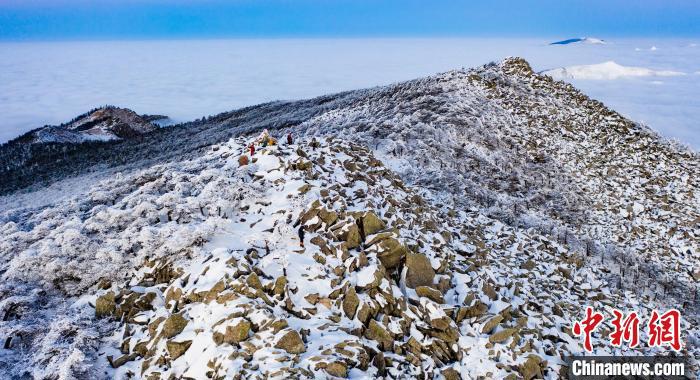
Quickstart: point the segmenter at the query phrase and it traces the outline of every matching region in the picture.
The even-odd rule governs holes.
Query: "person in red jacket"
[[[253,145],[252,142],[249,146],[250,154],[252,156],[254,155],[255,151],[254,143]]]

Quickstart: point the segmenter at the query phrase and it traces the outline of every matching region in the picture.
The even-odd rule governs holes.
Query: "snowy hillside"
[[[683,315],[683,354],[691,358],[696,373],[700,349],[698,286],[700,279],[700,156],[669,143],[563,83],[532,72],[526,61],[514,58],[474,69],[458,70],[399,84],[296,102],[274,102],[148,133],[138,140],[38,147],[21,157],[52,164],[9,167],[15,151],[0,151],[9,182],[3,184],[0,202],[0,339],[0,373],[39,378],[241,378],[410,377],[421,375],[450,378],[558,378],[566,355],[583,353],[582,339],[572,334],[571,323],[582,318],[586,305],[608,313],[613,308],[638,311],[645,320],[652,309],[679,308]],[[291,131],[296,144],[260,148],[251,158],[246,149],[264,127],[281,139]],[[594,335],[595,354],[655,352],[655,348],[611,348],[606,337],[613,327],[608,323]]]

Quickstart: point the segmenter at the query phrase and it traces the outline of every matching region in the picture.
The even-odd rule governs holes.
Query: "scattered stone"
[[[273,295],[279,296],[283,296],[284,295],[287,284],[287,280],[285,276],[279,276],[275,281],[273,288]]]
[[[190,340],[179,342],[171,341],[166,342],[166,346],[172,360],[174,360],[178,358],[184,354],[188,350],[192,343],[192,341]]]
[[[214,339],[218,346],[223,343],[234,344],[238,344],[248,338],[248,335],[250,331],[252,326],[250,322],[244,319],[234,325],[226,326],[225,332],[224,334],[218,333],[214,333]]]
[[[507,328],[492,334],[489,338],[489,342],[494,343],[500,343],[504,342],[516,333],[518,332],[518,328]]]
[[[409,252],[410,251],[397,240],[393,238],[387,238],[380,241],[377,246],[379,250],[377,256],[380,261],[385,268],[390,269],[398,267],[399,265]]]
[[[362,231],[365,237],[376,233],[386,228],[385,224],[377,215],[372,212],[368,212],[361,218],[362,227]]]
[[[323,209],[319,211],[318,215],[321,220],[327,225],[325,226],[331,226],[338,220],[338,216],[336,212],[334,211],[329,211],[325,209]]]
[[[520,373],[524,380],[529,380],[537,378],[543,378],[542,370],[541,367],[542,361],[540,357],[534,354],[530,354],[525,362],[518,366],[518,372]]]
[[[390,333],[386,330],[373,319],[369,321],[369,325],[365,332],[365,337],[379,342],[383,350],[387,351],[393,349],[394,340]]]
[[[332,376],[343,378],[345,378],[348,376],[347,365],[343,362],[339,361],[335,361],[330,363],[326,366],[325,371]]]
[[[95,305],[95,313],[96,317],[106,317],[114,314],[116,310],[115,295],[114,291],[110,291],[105,294],[97,298]]]
[[[460,380],[461,378],[459,372],[452,368],[447,368],[443,370],[442,369],[441,373],[445,378],[445,380]]]
[[[415,289],[418,297],[425,297],[435,302],[440,303],[444,303],[444,299],[442,294],[440,291],[429,286],[419,286]]]
[[[529,259],[523,263],[520,267],[521,269],[530,270],[534,269],[536,267],[536,263],[530,259]]]
[[[415,288],[419,286],[430,286],[433,284],[433,280],[435,276],[435,272],[431,265],[430,260],[425,255],[409,252],[406,256],[406,265],[407,269],[406,278],[406,284],[408,287]]]
[[[504,319],[502,315],[498,314],[490,319],[483,325],[482,329],[482,333],[487,334],[491,333],[493,329],[497,327],[500,322]]]
[[[343,302],[342,305],[343,311],[348,318],[353,319],[357,309],[360,301],[356,293],[355,289],[351,286],[343,298]]]
[[[362,242],[359,229],[356,224],[353,223],[349,228],[345,235],[343,239],[347,244],[347,249],[353,249],[359,247]]]
[[[300,187],[299,187],[297,191],[301,194],[305,194],[313,187],[309,184],[305,184]]]
[[[179,314],[173,314],[164,321],[162,332],[163,336],[167,338],[171,338],[177,335],[184,330],[188,323],[186,319]]]
[[[290,330],[282,336],[282,338],[275,344],[275,348],[281,349],[291,354],[299,354],[305,352],[306,348],[302,339],[298,332],[294,330]]]

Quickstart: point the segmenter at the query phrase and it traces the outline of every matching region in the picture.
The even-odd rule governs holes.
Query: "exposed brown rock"
[[[430,286],[433,284],[433,280],[435,276],[435,272],[432,267],[429,259],[425,255],[409,252],[406,256],[406,265],[407,269],[406,278],[406,285],[412,288],[415,288],[419,286]]]
[[[343,302],[342,305],[343,311],[348,318],[353,319],[360,301],[353,286],[349,288],[347,292],[343,298]]]
[[[116,309],[115,296],[115,292],[110,291],[105,294],[97,298],[95,305],[95,315],[98,317],[104,317],[109,316],[114,314]]]
[[[305,352],[306,348],[302,339],[298,332],[294,330],[290,330],[282,336],[279,341],[275,344],[275,348],[281,349],[291,354],[299,354]]]
[[[173,314],[164,321],[162,332],[163,336],[167,338],[171,338],[177,335],[184,330],[188,323],[186,319],[179,314]]]
[[[188,350],[192,343],[192,341],[190,340],[180,342],[176,342],[171,340],[171,341],[166,342],[166,346],[172,360],[179,358],[181,356]]]

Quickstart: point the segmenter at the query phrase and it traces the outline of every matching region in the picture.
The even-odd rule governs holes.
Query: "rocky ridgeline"
[[[187,259],[166,256],[147,258],[128,283],[102,283],[94,301],[96,317],[120,322],[118,330],[101,348],[117,378],[310,378],[367,376],[437,378],[556,378],[565,372],[563,357],[582,351],[580,338],[571,336],[570,326],[588,304],[602,310],[612,307],[638,309],[636,296],[609,289],[598,270],[582,267],[583,259],[545,236],[518,231],[490,218],[436,206],[406,185],[365,148],[339,139],[262,149],[249,163],[238,159],[247,142],[239,139],[214,147],[208,158],[210,167],[236,167],[234,177],[248,179],[267,193],[241,200],[212,235],[200,244]],[[611,353],[602,340],[612,327],[608,324],[596,338],[598,354]],[[173,221],[185,228],[191,217],[181,215]],[[303,248],[298,239],[298,227],[305,229]],[[184,185],[176,181],[169,185],[174,189]]]
[[[509,58],[482,67],[452,71],[403,83],[352,93],[352,99],[306,121],[292,129],[297,133],[311,136],[342,135],[368,146],[408,184],[459,210],[476,210],[509,225],[525,229],[531,228],[567,245],[584,257],[585,265],[605,270],[609,281],[646,299],[683,309],[684,315],[698,325],[700,309],[700,231],[700,156],[696,153],[665,141],[648,128],[627,119],[577,90],[571,85],[534,72],[524,59]]]

